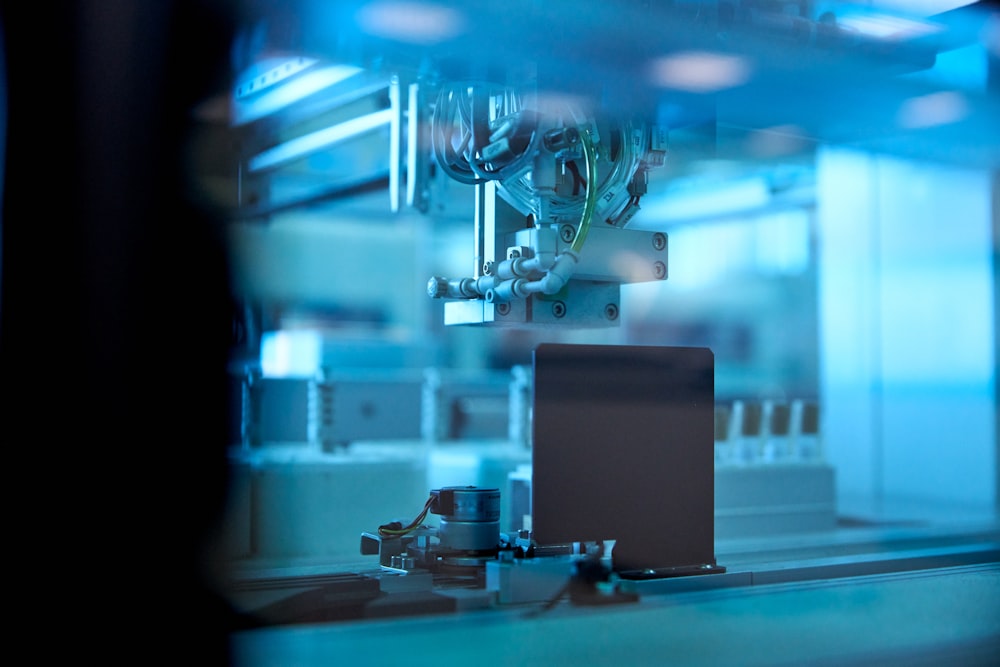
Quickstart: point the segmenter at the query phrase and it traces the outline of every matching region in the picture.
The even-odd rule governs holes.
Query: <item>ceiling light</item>
[[[746,59],[737,56],[705,51],[692,51],[678,53],[656,59],[650,64],[650,79],[654,84],[662,87],[697,93],[709,93],[741,85],[749,79],[751,68]]]
[[[366,4],[357,14],[358,23],[363,30],[371,35],[419,45],[431,45],[443,42],[458,36],[464,31],[464,18],[456,9],[431,3],[411,1],[387,1]]]
[[[956,92],[946,91],[910,98],[901,105],[897,118],[897,122],[901,127],[909,129],[917,129],[954,123],[963,119],[969,114],[969,107],[965,97]]]

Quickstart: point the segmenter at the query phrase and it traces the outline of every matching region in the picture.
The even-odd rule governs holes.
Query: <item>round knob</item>
[[[442,277],[435,276],[435,277],[430,278],[427,284],[427,293],[432,298],[440,298],[446,296],[448,292],[448,280]]]

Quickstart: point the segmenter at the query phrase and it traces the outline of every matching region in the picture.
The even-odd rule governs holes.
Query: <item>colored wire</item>
[[[622,148],[610,163],[610,170],[601,181],[595,193],[595,201],[601,201],[605,196],[624,189],[640,165],[643,158],[641,147],[648,143],[648,126],[627,123],[615,131],[621,134]],[[535,191],[529,175],[500,181],[500,193],[506,201],[524,214],[532,213],[537,216],[540,212]],[[550,199],[549,210],[555,218],[565,221],[579,216],[582,205],[578,190],[574,188],[573,196],[558,195]],[[583,185],[579,181],[574,186]]]
[[[426,502],[421,512],[409,525],[395,528],[401,524],[395,522],[379,526],[378,531],[379,535],[385,537],[399,537],[407,534],[413,531],[421,525],[430,509],[436,499],[436,495],[431,495]]]
[[[529,164],[533,150],[524,150],[509,163],[497,168],[479,155],[483,147],[476,144],[475,107],[469,95],[479,95],[476,89],[461,85],[439,90],[432,119],[431,134],[431,144],[439,165],[452,179],[467,184],[476,184],[488,180],[500,180],[507,174],[523,172]],[[507,117],[510,121],[496,130],[487,140],[492,141],[499,140],[510,134],[515,128],[513,121],[521,109],[520,96],[506,88],[501,98],[498,94],[492,114],[498,117]],[[536,137],[533,132],[529,146],[535,142]],[[459,144],[455,147],[455,138],[460,139]]]
[[[585,193],[585,204],[578,229],[571,246],[572,251],[579,253],[588,234],[596,205],[598,188],[597,183],[597,176],[596,153],[589,129],[581,132],[581,141],[588,174]]]
[[[476,184],[489,180],[498,181],[500,195],[522,213],[538,216],[541,212],[538,198],[529,173],[537,135],[533,134],[528,147],[510,162],[499,168],[484,161],[474,143],[472,89],[468,84],[458,84],[439,90],[432,119],[431,142],[439,167],[454,180],[467,184]],[[566,221],[579,217],[584,231],[597,212],[598,202],[614,201],[613,196],[624,188],[641,164],[643,157],[642,147],[648,144],[649,128],[644,124],[628,123],[611,131],[620,134],[621,148],[609,161],[609,169],[601,181],[597,180],[597,149],[591,136],[592,149],[586,182],[571,162],[566,164],[573,175],[572,194],[550,197],[548,210],[554,221]],[[499,139],[510,134],[515,126],[515,119],[524,107],[519,92],[505,87],[502,94],[495,95],[491,114],[498,118],[507,118],[509,123],[493,130],[498,136],[489,139]],[[593,210],[586,212],[587,200],[593,197]],[[579,191],[586,186],[586,194],[582,199]],[[615,211],[607,211],[610,217]]]

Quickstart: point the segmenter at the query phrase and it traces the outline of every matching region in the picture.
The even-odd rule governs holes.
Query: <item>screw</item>
[[[576,230],[572,226],[567,224],[560,227],[560,235],[562,240],[566,243],[571,243],[576,235]]]
[[[654,263],[653,269],[654,275],[657,279],[662,279],[666,277],[667,271],[666,265],[662,262],[659,261]]]
[[[508,259],[513,259],[517,258],[521,256],[520,250],[516,249],[511,249],[508,253]]]
[[[605,306],[604,312],[607,319],[613,321],[617,319],[619,314],[619,310],[617,304],[610,303]]]
[[[496,304],[496,313],[502,316],[509,314],[511,308],[509,303],[500,303]]]
[[[666,236],[662,233],[655,233],[652,238],[652,243],[655,250],[661,251],[665,248],[667,244],[667,240]]]
[[[557,318],[561,318],[565,316],[566,312],[566,308],[565,304],[561,301],[555,301],[552,306],[552,314]]]

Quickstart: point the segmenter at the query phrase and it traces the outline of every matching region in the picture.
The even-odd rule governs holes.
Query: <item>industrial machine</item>
[[[488,88],[473,86],[471,94],[461,86],[463,99],[453,100],[451,93],[441,97],[435,106],[431,126],[437,163],[450,177],[478,188],[475,260],[483,260],[472,275],[453,279],[435,276],[427,284],[431,297],[452,299],[444,306],[447,324],[509,323],[616,324],[620,313],[619,284],[667,278],[667,236],[660,232],[634,231],[626,228],[647,188],[647,171],[664,163],[667,145],[665,132],[642,122],[625,122],[600,129],[597,124],[571,105],[552,109],[545,100],[529,102],[515,89],[510,102]],[[463,123],[456,106],[469,106],[468,124]],[[451,146],[470,146],[461,155]]]
[[[383,636],[423,637],[422,617],[441,613],[469,634],[468,643],[427,649],[428,662],[484,656],[497,638],[477,623],[510,624],[539,660],[581,656],[569,641],[524,626],[545,611],[588,637],[607,622],[619,647],[649,644],[642,663],[664,647],[651,630],[675,600],[726,619],[726,605],[759,593],[825,627],[833,615],[814,594],[819,582],[851,582],[866,600],[899,597],[875,612],[880,621],[933,633],[910,617],[906,591],[873,576],[925,574],[953,594],[956,635],[933,634],[931,646],[979,665],[998,648],[997,614],[968,589],[998,590],[996,354],[1000,16],[986,3],[937,3],[761,1],[591,2],[299,2],[247,6],[224,116],[214,129],[232,149],[206,182],[228,213],[234,294],[245,303],[242,347],[234,352],[231,514],[220,541],[226,594],[236,607],[267,627],[321,622],[341,646],[361,646]],[[853,648],[818,639],[816,648],[754,644],[761,664],[911,657],[912,635],[892,642],[862,633]],[[279,630],[236,638],[245,665],[281,661],[283,649],[330,657],[337,651],[322,635],[281,635]],[[867,610],[849,590],[829,605]],[[613,603],[617,616],[601,617],[592,607]],[[512,647],[493,656],[525,658]]]

